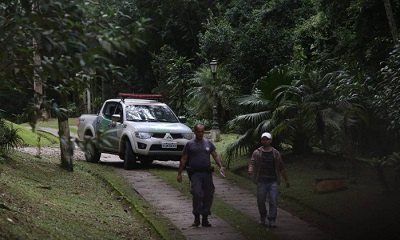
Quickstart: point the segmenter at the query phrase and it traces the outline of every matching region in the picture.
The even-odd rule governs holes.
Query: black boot
[[[203,215],[202,220],[202,226],[205,227],[211,227],[211,225],[208,220],[208,215]]]
[[[193,222],[192,226],[194,227],[198,227],[200,224],[200,215],[199,214],[195,214],[194,224]]]

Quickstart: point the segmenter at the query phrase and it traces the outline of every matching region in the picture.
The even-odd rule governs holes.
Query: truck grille
[[[173,139],[178,139],[183,138],[182,135],[183,134],[177,133],[170,133],[170,135],[171,135]],[[152,137],[156,138],[160,138],[162,139],[164,138],[166,133],[154,133]]]

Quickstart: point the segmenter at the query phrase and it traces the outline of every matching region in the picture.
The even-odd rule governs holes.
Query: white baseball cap
[[[266,132],[262,134],[261,137],[262,138],[267,137],[265,138],[272,139],[272,135],[270,133]]]

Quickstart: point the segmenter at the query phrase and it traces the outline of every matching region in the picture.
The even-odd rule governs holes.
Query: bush
[[[23,139],[19,136],[18,131],[20,130],[14,128],[3,119],[0,118],[0,153],[2,153],[6,152],[23,144]]]

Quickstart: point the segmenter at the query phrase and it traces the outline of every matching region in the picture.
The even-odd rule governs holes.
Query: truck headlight
[[[135,132],[135,136],[140,139],[147,139],[152,137],[152,134],[151,133],[143,132]]]
[[[188,140],[191,140],[193,137],[194,136],[193,133],[185,133],[181,135],[184,136],[182,137]]]

